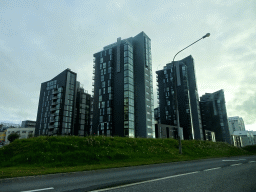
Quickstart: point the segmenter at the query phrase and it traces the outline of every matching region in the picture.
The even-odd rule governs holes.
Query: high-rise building
[[[36,123],[35,136],[46,135],[77,135],[84,136],[88,135],[90,123],[88,122],[89,118],[90,106],[90,100],[91,96],[87,93],[84,92],[83,88],[80,87],[80,83],[76,80],[77,74],[73,72],[69,69],[67,69],[49,81],[45,82],[41,84],[41,88],[38,109],[37,118]]]
[[[230,135],[232,135],[234,131],[245,131],[245,127],[244,122],[242,118],[238,116],[233,116],[235,117],[228,117],[228,123],[229,127]]]
[[[93,89],[94,93],[93,100],[92,135],[100,135],[136,137],[152,138],[155,137],[154,128],[154,120],[152,71],[151,52],[151,40],[143,31],[136,36],[125,39],[118,38],[116,43],[104,47],[103,50],[94,54],[94,64]]]
[[[199,101],[196,82],[194,63],[192,56],[189,56],[181,60],[174,62],[176,66],[177,86],[177,91],[178,105],[179,115],[180,127],[183,127],[184,140],[193,139],[203,140],[203,133],[201,119]],[[159,123],[164,124],[170,125],[177,126],[176,107],[175,90],[173,74],[174,67],[173,63],[169,63],[163,69],[156,72],[157,76],[158,90],[157,89],[158,99],[158,115]]]
[[[202,120],[203,130],[207,130],[215,132],[215,137],[216,141],[225,142],[232,144],[232,142],[229,131],[227,116],[225,101],[224,92],[222,89],[213,93],[207,93],[204,95],[200,97],[200,105]]]

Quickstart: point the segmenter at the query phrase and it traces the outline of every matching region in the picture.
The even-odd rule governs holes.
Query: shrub
[[[10,141],[11,144],[12,142],[20,137],[20,135],[16,133],[11,133],[8,137],[7,139]]]

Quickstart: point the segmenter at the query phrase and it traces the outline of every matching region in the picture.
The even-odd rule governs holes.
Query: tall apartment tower
[[[228,123],[229,127],[230,135],[232,135],[234,131],[245,131],[245,127],[244,122],[242,118],[238,116],[233,116],[235,117],[228,117]]]
[[[232,144],[232,143],[229,131],[227,116],[225,101],[224,93],[223,89],[220,90],[213,93],[207,93],[204,95],[200,97],[200,104],[201,114],[202,118],[203,130],[207,130],[214,131],[215,135],[216,141],[225,142]]]
[[[194,63],[192,56],[191,55],[181,60],[174,62],[176,66],[177,86],[178,107],[179,113],[180,127],[183,127],[183,135],[185,140],[194,139],[203,140],[203,133],[201,119],[199,100],[196,82]],[[156,72],[157,76],[158,90],[157,89],[158,99],[158,115],[159,123],[177,126],[176,108],[175,95],[175,90],[173,74],[174,67],[173,63],[168,63],[163,69]]]
[[[95,135],[119,136],[153,138],[155,137],[154,128],[154,110],[152,74],[151,45],[151,40],[143,31],[136,36],[125,39],[118,38],[116,43],[104,47],[103,50],[94,54],[94,74],[93,93],[94,91],[93,101],[92,134]]]
[[[67,69],[49,81],[45,82],[41,84],[41,88],[38,108],[37,117],[36,123],[35,136],[46,135],[76,135],[85,136],[89,134],[90,124],[89,120],[90,104],[91,96],[87,93],[84,92],[83,88],[80,87],[80,83],[76,80],[78,75],[69,69]]]

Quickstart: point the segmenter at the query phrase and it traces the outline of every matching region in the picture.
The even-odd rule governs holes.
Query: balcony
[[[56,111],[56,108],[54,107],[52,108],[50,108],[51,113],[52,111]]]
[[[47,128],[52,129],[55,127],[52,125],[51,125]]]
[[[53,98],[52,96],[52,100],[57,100],[57,96],[54,96]]]
[[[57,102],[52,102],[51,106],[52,105],[57,105]]]
[[[55,95],[59,93],[58,90],[55,90],[53,93],[53,95]]]

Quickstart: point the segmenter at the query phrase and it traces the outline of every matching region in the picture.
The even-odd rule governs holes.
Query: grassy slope
[[[82,171],[89,170],[116,167],[131,166],[138,165],[160,163],[198,159],[220,157],[247,155],[256,154],[256,146],[243,149],[234,147],[222,142],[217,142],[190,140],[182,140],[183,154],[179,155],[178,145],[178,141],[173,139],[154,139],[111,137],[78,137],[74,136],[62,137],[51,137],[41,136],[36,138],[24,139],[19,139],[8,145],[0,148],[0,178],[17,177],[21,176],[36,175],[64,172]]]

